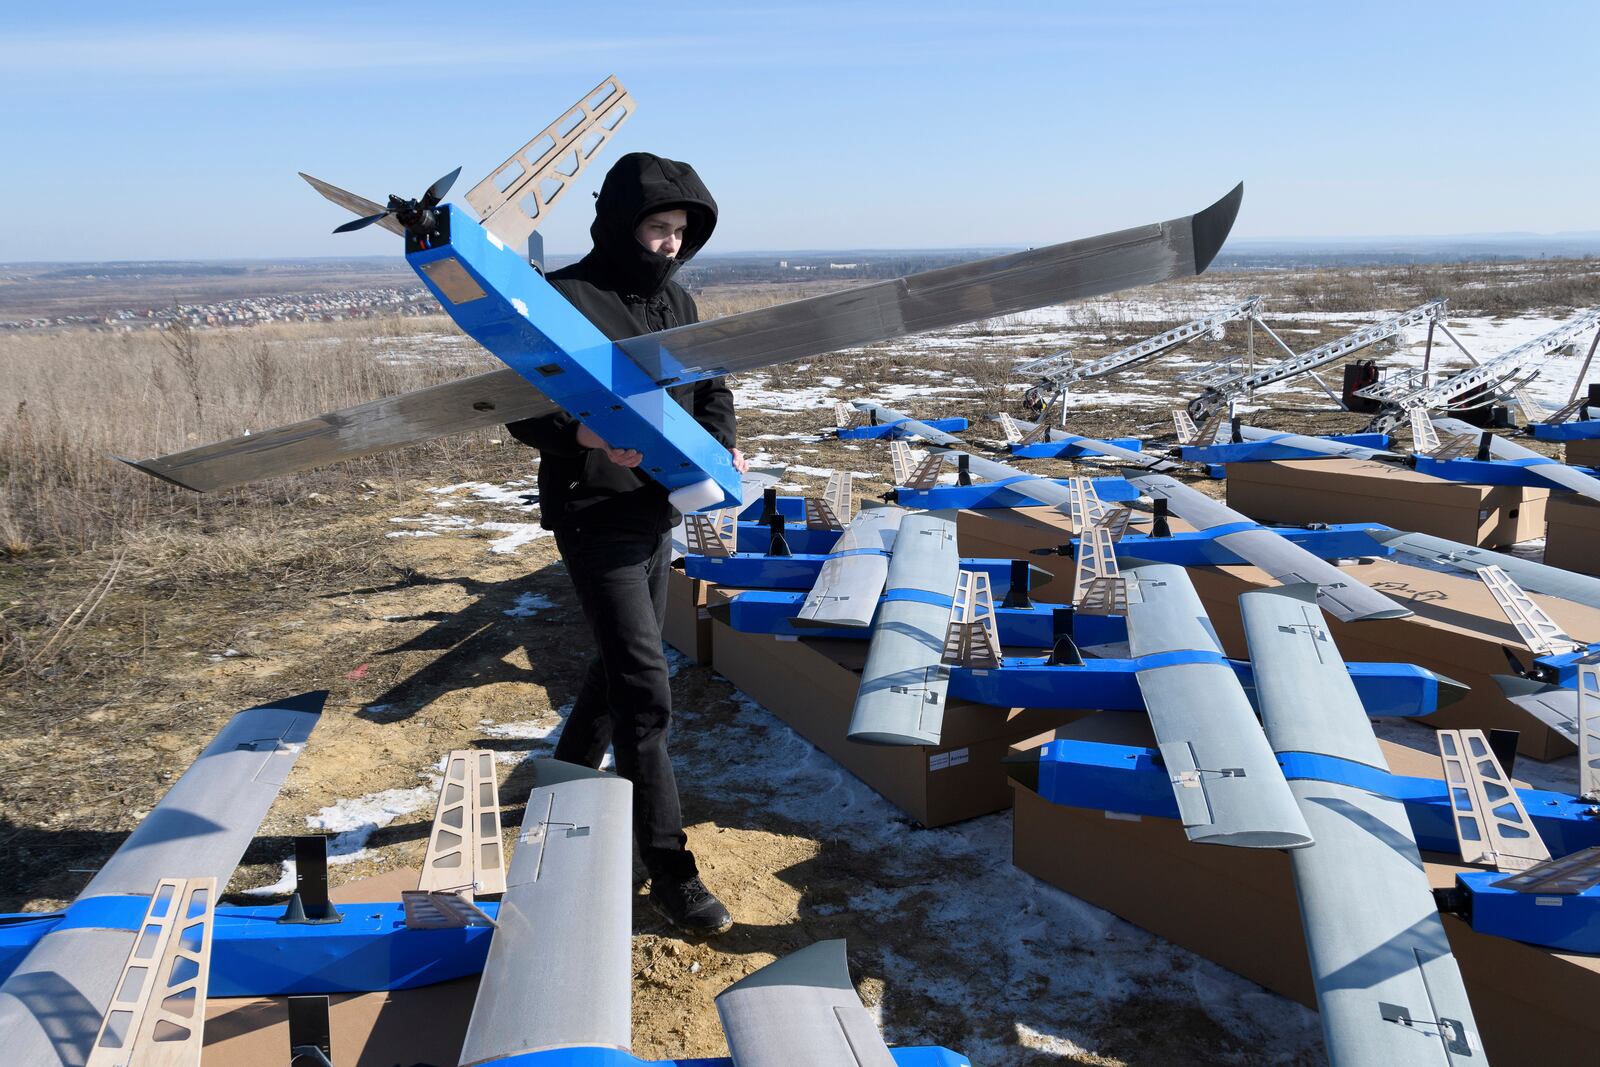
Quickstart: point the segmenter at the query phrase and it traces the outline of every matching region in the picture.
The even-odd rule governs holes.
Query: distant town
[[[0,264],[0,331],[35,331],[76,327],[112,331],[158,328],[179,320],[196,327],[243,327],[273,323],[322,322],[440,314],[442,309],[398,256],[343,259]],[[1236,240],[1212,263],[1212,270],[1292,271],[1332,267],[1527,260],[1556,256],[1587,257],[1600,250],[1600,235],[1576,235],[1565,238],[1484,237],[1448,239],[1396,239],[1387,243]],[[1014,250],[1005,248],[744,253],[702,257],[686,265],[679,279],[694,293],[716,286],[827,281],[846,284],[908,275]],[[552,270],[574,260],[571,255],[554,255],[548,265]]]

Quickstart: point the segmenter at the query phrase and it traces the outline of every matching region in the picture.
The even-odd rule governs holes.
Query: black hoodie
[[[620,158],[606,176],[596,201],[596,217],[590,229],[594,247],[581,261],[550,274],[549,281],[608,338],[618,340],[699,321],[694,301],[673,279],[678,269],[705,244],[716,224],[717,210],[712,196],[689,165],[644,153],[633,153]],[[576,442],[577,420],[566,411],[507,424],[513,437],[540,450],[539,486],[541,525],[551,530],[602,529],[665,532],[680,518],[667,501],[667,491],[641,470],[618,467],[600,450],[583,449]],[[718,442],[731,449],[736,438],[732,395],[722,377],[671,388],[669,392]],[[649,214],[683,207],[690,218],[677,256],[670,259],[645,249],[634,236],[640,221]]]

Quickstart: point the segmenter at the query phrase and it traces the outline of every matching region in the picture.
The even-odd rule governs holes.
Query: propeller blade
[[[430,208],[437,205],[447,193],[460,173],[462,167],[458,167],[451,172],[438,180],[429,187],[424,196],[421,207]]]
[[[349,232],[363,228],[385,218],[390,214],[387,210],[378,214],[350,221],[335,228],[332,232],[337,233]]]

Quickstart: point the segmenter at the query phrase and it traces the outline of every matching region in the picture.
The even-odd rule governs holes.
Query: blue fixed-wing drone
[[[197,491],[223,488],[460,431],[565,409],[612,444],[642,452],[642,469],[669,490],[674,504],[685,513],[733,506],[740,501],[740,482],[728,452],[667,395],[667,387],[926,331],[1204,272],[1231,229],[1242,198],[1242,184],[1198,214],[886,281],[612,343],[552,288],[520,245],[538,246],[535,230],[551,206],[633,109],[632,99],[612,77],[466,195],[482,219],[443,201],[456,175],[440,179],[418,200],[390,197],[387,207],[306,176],[322,194],[362,217],[340,229],[378,224],[404,237],[406,258],[457,325],[505,363],[507,368],[132,465],[151,474]]]

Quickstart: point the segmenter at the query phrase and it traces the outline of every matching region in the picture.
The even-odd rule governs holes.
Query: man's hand
[[[643,458],[642,453],[636,450],[612,448],[606,441],[583,424],[579,424],[576,434],[576,441],[581,447],[602,450],[611,462],[625,468],[633,468],[639,466]]]
[[[748,472],[749,466],[748,462],[739,449],[736,448],[731,450],[731,456],[732,462],[737,472],[744,474]]]

